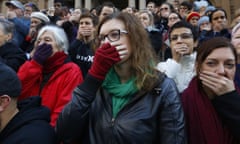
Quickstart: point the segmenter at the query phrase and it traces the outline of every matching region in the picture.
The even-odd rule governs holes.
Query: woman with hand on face
[[[151,50],[151,45],[146,31],[137,17],[128,13],[115,13],[104,18],[100,23],[97,32],[101,43],[100,47],[96,50],[93,63],[83,83],[77,87],[74,91],[72,100],[64,109],[59,117],[56,129],[58,138],[65,143],[88,143],[95,144],[118,143],[122,144],[131,143],[152,143],[157,144],[184,143],[185,138],[184,134],[184,121],[182,109],[179,99],[179,95],[174,82],[155,69],[156,62],[154,58],[154,54]]]
[[[240,126],[240,107],[239,105],[240,101],[240,97],[238,92],[236,89],[234,81],[234,77],[236,69],[237,57],[236,51],[235,49],[228,39],[221,37],[217,37],[209,40],[203,43],[199,47],[196,60],[196,69],[197,75],[193,78],[188,87],[182,94],[182,99],[186,120],[188,136],[188,140],[189,144],[233,144],[239,138]]]
[[[40,29],[36,40],[35,47],[32,52],[32,59],[24,63],[19,69],[18,74],[22,84],[22,91],[19,100],[22,100],[29,97],[39,95],[42,97],[42,105],[46,106],[50,109],[51,113],[51,125],[55,126],[56,121],[59,114],[65,105],[70,101],[72,97],[71,95],[73,90],[83,79],[81,71],[77,65],[70,61],[67,55],[68,43],[66,35],[64,32],[64,30],[59,27],[52,25],[47,25]]]

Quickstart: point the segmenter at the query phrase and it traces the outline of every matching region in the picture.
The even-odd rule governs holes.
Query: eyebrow
[[[204,60],[211,60],[215,61],[219,59],[217,58],[207,58]],[[235,61],[236,59],[235,58],[231,59],[230,58],[223,61]]]

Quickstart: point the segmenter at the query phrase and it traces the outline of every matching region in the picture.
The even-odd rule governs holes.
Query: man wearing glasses
[[[180,22],[175,23],[172,27],[169,33],[170,46],[172,54],[172,58],[168,58],[166,62],[160,62],[157,66],[158,69],[166,74],[166,75],[174,80],[180,93],[187,87],[190,81],[195,74],[194,67],[195,60],[196,56],[196,52],[193,50],[196,43],[197,37],[195,32],[193,26],[188,23],[184,21],[180,21]]]

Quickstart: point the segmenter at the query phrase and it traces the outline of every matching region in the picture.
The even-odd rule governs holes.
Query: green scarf
[[[106,90],[111,94],[112,94],[112,101],[113,117],[116,117],[117,113],[124,107],[131,98],[133,94],[137,92],[138,90],[135,84],[135,78],[133,77],[130,79],[125,83],[121,83],[121,82],[117,74],[114,69],[115,68],[111,68],[107,75],[106,76],[102,86]]]

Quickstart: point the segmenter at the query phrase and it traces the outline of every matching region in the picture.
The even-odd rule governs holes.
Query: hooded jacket
[[[41,98],[37,96],[35,97],[31,97],[28,99],[22,101],[18,104],[19,110],[19,111],[0,133],[0,143],[3,144],[52,144],[56,143],[55,134],[53,127],[51,127],[49,123],[50,121],[50,112],[48,108],[41,106]]]

